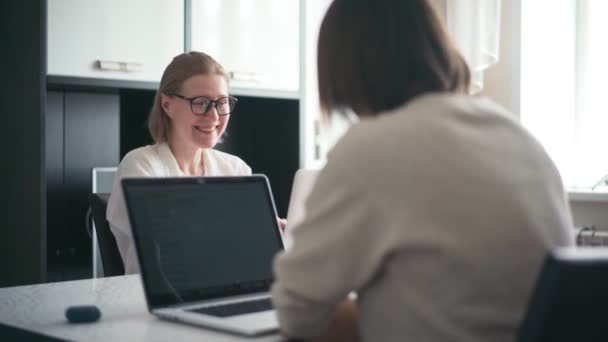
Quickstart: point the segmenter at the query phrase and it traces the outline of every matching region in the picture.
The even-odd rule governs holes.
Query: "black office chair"
[[[104,276],[109,276],[124,275],[125,273],[124,266],[113,233],[111,232],[109,224],[106,218],[106,211],[109,194],[99,193],[91,193],[89,196],[89,202],[94,223],[103,266]]]
[[[603,341],[608,341],[608,334],[603,328],[606,321],[605,313],[608,309],[608,251],[599,248],[582,250],[573,248],[555,250],[546,258],[528,307],[527,314],[519,331],[517,342],[563,342],[582,341],[586,342]]]

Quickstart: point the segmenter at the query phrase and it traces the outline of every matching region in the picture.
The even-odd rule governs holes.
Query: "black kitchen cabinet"
[[[47,206],[47,257],[49,281],[56,281],[90,277],[92,261],[91,239],[86,220],[88,206],[87,196],[91,191],[91,168],[98,166],[116,166],[119,161],[119,144],[120,103],[118,93],[88,92],[58,89],[47,92],[46,123],[46,140]]]

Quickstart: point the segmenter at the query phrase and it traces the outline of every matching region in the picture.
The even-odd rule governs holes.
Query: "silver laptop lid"
[[[275,254],[283,248],[279,230],[274,202],[267,178],[262,175],[240,177],[126,178],[121,181],[123,188],[149,310],[185,303],[259,292],[268,291],[273,279],[271,263]]]

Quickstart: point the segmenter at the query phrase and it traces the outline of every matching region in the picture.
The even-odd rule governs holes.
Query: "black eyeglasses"
[[[213,100],[207,97],[201,96],[191,97],[189,98],[182,95],[176,94],[171,94],[171,95],[179,98],[189,102],[190,103],[191,111],[196,115],[204,115],[208,113],[212,106],[214,106],[219,116],[220,115],[227,115],[231,113],[234,109],[238,100],[237,98],[231,96],[223,97]]]

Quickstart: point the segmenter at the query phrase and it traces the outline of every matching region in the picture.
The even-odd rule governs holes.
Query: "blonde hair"
[[[229,82],[228,75],[220,64],[210,56],[201,52],[192,51],[175,56],[166,68],[161,79],[160,84],[155,96],[154,103],[148,118],[148,130],[153,140],[157,143],[167,142],[171,126],[171,121],[163,109],[161,103],[161,94],[169,95],[180,92],[183,84],[187,79],[197,75],[221,75]]]

